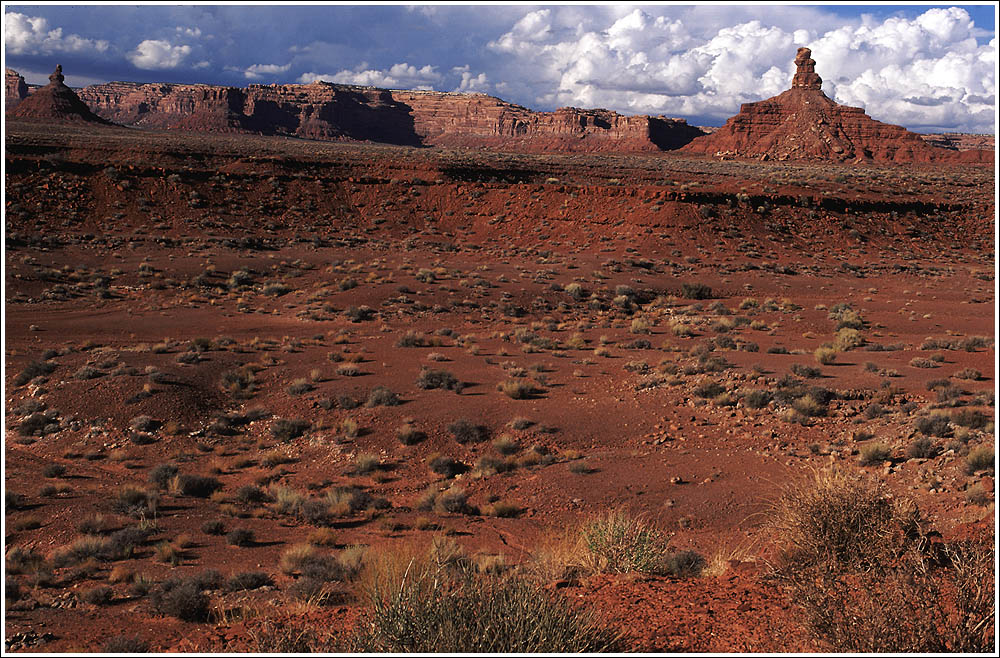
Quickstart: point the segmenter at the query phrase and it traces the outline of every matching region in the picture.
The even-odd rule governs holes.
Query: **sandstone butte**
[[[681,152],[721,157],[772,159],[910,163],[943,162],[993,162],[993,151],[971,150],[959,152],[933,146],[916,134],[900,126],[883,123],[870,118],[863,109],[837,104],[821,91],[822,80],[815,70],[815,63],[808,48],[799,48],[795,59],[796,69],[790,89],[769,99],[742,105],[739,113],[729,119],[723,127],[682,147]]]
[[[49,77],[49,84],[20,100],[11,112],[11,116],[24,119],[39,120],[53,120],[83,122],[108,123],[106,120],[94,114],[72,89],[65,85],[61,66],[57,66],[55,70]],[[18,76],[17,88],[22,88],[24,84],[23,80]],[[9,89],[11,82],[11,77],[8,72],[6,83]]]
[[[708,156],[792,160],[903,162],[993,162],[992,136],[920,135],[869,118],[862,109],[838,105],[823,94],[810,50],[801,47],[796,58],[797,69],[791,89],[771,99],[742,105],[740,113],[709,134],[681,119],[658,116],[625,116],[603,109],[561,108],[553,112],[536,112],[485,94],[392,90],[318,82],[304,85],[253,85],[243,88],[197,84],[111,82],[84,87],[75,94],[59,79],[34,92],[16,71],[6,69],[5,88],[6,112],[12,116],[42,119],[103,120],[129,126],[198,132],[249,133],[332,141],[366,141],[401,145],[482,148],[531,152],[655,152],[675,149]],[[38,101],[22,105],[42,93]]]

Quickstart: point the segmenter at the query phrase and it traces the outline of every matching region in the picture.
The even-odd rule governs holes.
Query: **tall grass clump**
[[[593,572],[610,573],[628,573],[632,572],[661,573],[664,569],[669,538],[653,525],[638,517],[631,516],[619,509],[593,518],[584,524],[580,532],[584,553],[583,558],[584,566]]]
[[[618,648],[617,638],[565,599],[516,577],[478,574],[468,559],[462,559],[462,552],[433,547],[427,553],[395,557],[390,566],[383,565],[370,574],[368,590],[371,606],[353,649],[360,652],[395,653],[563,653],[612,651]]]

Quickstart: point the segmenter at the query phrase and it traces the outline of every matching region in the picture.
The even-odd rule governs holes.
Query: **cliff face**
[[[114,83],[89,86],[79,94],[98,114],[116,123],[157,128],[218,132],[250,132],[325,140],[363,140],[408,145],[510,148],[533,151],[654,151],[677,148],[704,133],[682,120],[643,116],[626,117],[606,110],[561,109],[554,112],[535,112],[487,95],[374,89],[317,82],[309,85],[253,85],[243,88],[198,85]]]
[[[683,120],[645,116],[624,116],[604,109],[588,110],[573,108],[561,108],[553,112],[537,112],[482,94],[447,94],[436,92],[392,91],[393,98],[409,107],[414,120],[414,128],[424,144],[451,147],[509,147],[527,151],[643,152],[675,149],[704,133]]]
[[[15,108],[28,94],[28,88],[23,77],[15,71],[11,69],[5,69],[5,112],[9,112]]]
[[[117,124],[162,129],[170,128],[183,121],[192,121],[195,125],[204,124],[210,131],[240,131],[240,102],[229,88],[200,85],[144,84],[112,82],[83,88],[77,95],[99,115]]]
[[[938,133],[936,134],[921,134],[920,136],[924,141],[933,146],[955,150],[963,152],[973,150],[993,151],[995,147],[994,135],[987,135],[963,133]]]
[[[836,104],[821,91],[821,79],[815,72],[809,49],[800,47],[795,61],[797,66],[791,89],[767,100],[742,105],[739,114],[729,119],[725,125],[710,135],[696,139],[682,149],[686,152],[723,157],[742,157],[787,160],[810,160],[906,162],[969,161],[992,160],[992,153],[971,152],[961,154],[932,146],[916,135],[899,126],[882,123],[869,118],[862,109]]]

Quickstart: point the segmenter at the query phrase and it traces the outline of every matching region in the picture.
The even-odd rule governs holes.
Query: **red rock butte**
[[[965,151],[961,153],[929,145],[921,136],[902,127],[877,121],[868,116],[863,109],[837,104],[821,91],[822,79],[816,72],[810,49],[799,47],[795,59],[796,69],[790,89],[772,98],[742,105],[739,114],[729,119],[723,127],[707,136],[698,138],[682,148],[682,152],[722,157],[792,160],[879,162],[992,162],[992,151]]]
[[[82,101],[72,89],[65,85],[61,66],[57,66],[55,70],[49,77],[49,84],[29,95],[22,77],[10,70],[6,71],[6,86],[8,90],[14,85],[16,94],[24,94],[10,113],[14,117],[23,119],[47,121],[90,122],[105,124],[109,122],[93,113],[86,103]],[[11,80],[13,72],[16,80]]]

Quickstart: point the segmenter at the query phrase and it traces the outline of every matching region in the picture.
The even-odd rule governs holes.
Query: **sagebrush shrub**
[[[207,619],[209,611],[209,600],[207,595],[203,593],[201,584],[194,578],[181,579],[172,578],[160,584],[152,593],[151,600],[154,609],[159,613],[171,616],[183,621],[203,621]]]
[[[365,406],[369,407],[386,406],[397,406],[403,403],[396,393],[383,386],[376,386],[370,393]]]
[[[489,429],[484,425],[478,425],[467,419],[459,419],[448,426],[448,429],[452,434],[456,442],[462,444],[482,442],[489,438]]]
[[[425,369],[421,371],[416,383],[417,387],[424,390],[439,389],[450,390],[460,394],[464,387],[463,383],[451,373],[445,370]]]

